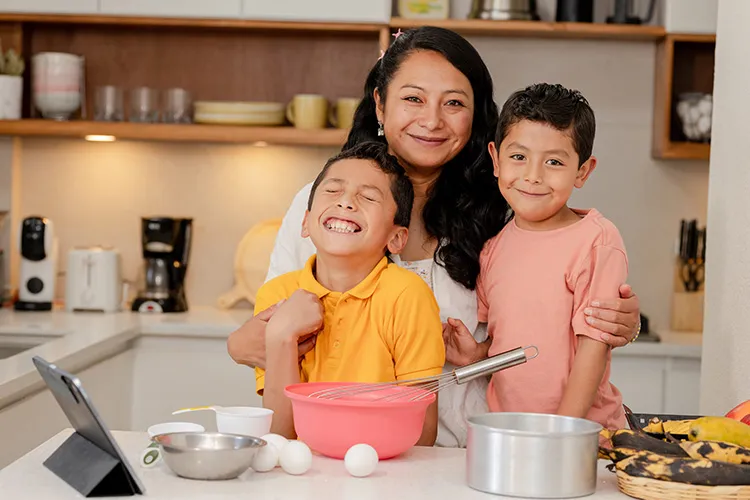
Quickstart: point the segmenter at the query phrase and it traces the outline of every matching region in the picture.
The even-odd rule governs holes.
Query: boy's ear
[[[392,254],[400,254],[407,242],[408,236],[408,229],[402,226],[397,226],[392,236],[387,245],[388,251]]]
[[[488,145],[488,150],[493,162],[493,170],[495,178],[499,178],[499,169],[498,152],[496,147],[494,141],[490,141]]]
[[[301,238],[305,238],[309,237],[308,222],[309,210],[306,210],[303,218],[301,230]]]
[[[576,188],[582,188],[589,177],[595,169],[597,164],[597,159],[592,155],[578,170],[574,184]]]
[[[384,121],[384,117],[383,108],[384,103],[381,102],[381,97],[378,89],[376,88],[374,91],[373,95],[375,102],[377,120],[381,123],[385,122]]]

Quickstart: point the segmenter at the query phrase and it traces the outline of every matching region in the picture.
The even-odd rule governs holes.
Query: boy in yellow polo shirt
[[[368,142],[343,152],[329,160],[313,184],[302,228],[302,236],[311,238],[317,250],[303,269],[279,276],[263,285],[256,295],[255,314],[283,300],[268,322],[266,330],[266,371],[256,368],[256,389],[263,397],[264,406],[274,410],[271,431],[295,439],[291,403],[283,392],[287,385],[300,382],[340,381],[375,383],[437,375],[442,372],[445,356],[439,309],[431,290],[419,276],[388,261],[387,252],[398,254],[406,243],[414,195],[412,186],[403,169],[382,143]],[[437,405],[436,401],[428,409],[419,445],[433,445],[437,434]],[[309,336],[315,336],[315,347],[302,358],[298,359],[297,344]]]

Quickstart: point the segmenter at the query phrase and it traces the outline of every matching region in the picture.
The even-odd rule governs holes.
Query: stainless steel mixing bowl
[[[596,488],[597,470],[598,437],[602,426],[589,420],[554,415],[523,413],[489,413],[469,418],[467,449],[467,481],[470,487],[482,491],[502,495],[527,498],[569,498],[593,494]]]
[[[162,447],[163,460],[172,471],[179,476],[191,479],[208,480],[219,480],[234,479],[247,470],[259,449],[267,444],[264,440],[254,437],[228,434],[205,432],[177,432],[157,435],[151,439]]]

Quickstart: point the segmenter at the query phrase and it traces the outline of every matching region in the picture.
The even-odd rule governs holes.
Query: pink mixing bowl
[[[361,443],[369,444],[376,450],[380,459],[388,459],[401,454],[416,444],[422,433],[427,407],[437,399],[433,393],[419,402],[405,399],[393,401],[377,401],[384,395],[414,389],[396,385],[386,390],[337,399],[318,398],[310,395],[318,391],[357,384],[334,382],[292,384],[286,387],[285,392],[292,402],[295,430],[299,439],[303,441],[312,449],[328,457],[343,459],[350,446]]]

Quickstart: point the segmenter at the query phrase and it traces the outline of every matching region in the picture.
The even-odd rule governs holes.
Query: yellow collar
[[[388,266],[388,259],[384,256],[373,269],[364,280],[359,283],[353,288],[343,293],[360,299],[368,299],[376,289],[381,272]],[[312,255],[305,264],[301,274],[299,283],[301,288],[315,294],[320,299],[332,292],[316,281],[313,271],[316,259],[316,255]]]

